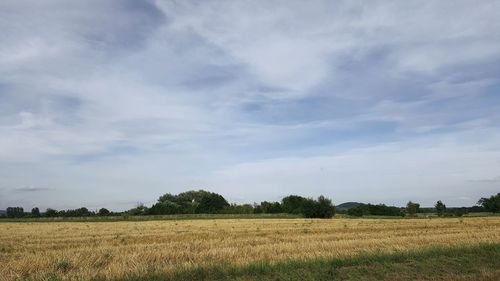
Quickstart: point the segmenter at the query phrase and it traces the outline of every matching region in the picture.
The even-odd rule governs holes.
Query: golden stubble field
[[[482,218],[410,219],[340,219],[322,220],[300,219],[242,219],[118,222],[40,222],[0,223],[0,280],[32,279],[42,279],[52,275],[71,280],[87,280],[96,276],[112,278],[131,272],[141,273],[153,269],[168,271],[190,266],[226,263],[243,264],[261,260],[276,261],[287,259],[303,259],[321,257],[342,257],[364,252],[391,252],[433,246],[471,245],[483,242],[500,242],[500,217],[480,217]]]

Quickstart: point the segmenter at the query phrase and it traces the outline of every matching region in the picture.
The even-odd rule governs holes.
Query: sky
[[[161,194],[203,189],[219,193],[231,202],[244,203],[278,200],[291,193],[313,198],[324,194],[336,203],[355,201],[404,206],[409,199],[431,207],[439,199],[449,206],[472,206],[480,199],[500,191],[500,1],[293,1],[229,1],[43,0],[1,0],[0,5],[0,209],[13,206],[65,209],[82,207],[125,210],[139,203],[152,204]]]

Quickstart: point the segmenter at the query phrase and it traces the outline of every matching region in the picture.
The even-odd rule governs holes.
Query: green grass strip
[[[388,254],[380,253],[364,254],[346,258],[337,258],[306,260],[290,260],[277,263],[259,262],[244,266],[236,266],[229,264],[222,264],[211,266],[202,266],[180,270],[168,273],[162,273],[152,270],[144,274],[129,274],[112,281],[143,281],[216,280],[239,280],[243,281],[258,280],[270,281],[287,280],[291,281],[306,280],[500,280],[500,244],[483,244],[474,246],[465,246],[449,248],[435,247],[412,251]]]

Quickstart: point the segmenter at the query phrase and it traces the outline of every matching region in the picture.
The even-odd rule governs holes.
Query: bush
[[[210,214],[219,213],[225,208],[230,206],[229,204],[224,197],[218,194],[214,193],[208,193],[203,196],[200,201],[197,207],[196,208],[196,213],[206,213]]]
[[[467,208],[463,207],[464,208],[454,208],[453,211],[453,215],[456,216],[461,217],[466,214],[467,214]]]
[[[284,197],[282,200],[281,207],[282,205],[283,212],[293,214],[302,214],[304,205],[308,200],[309,199],[300,196],[294,195],[289,195],[291,196]]]
[[[85,217],[95,215],[95,213],[94,212],[90,212],[86,207],[83,207],[76,209],[62,210],[58,212],[57,213],[58,216],[63,217]]]
[[[404,215],[400,208],[392,206],[387,206],[384,204],[380,204],[376,205],[368,204],[368,211],[370,215],[385,216],[402,216]]]
[[[365,204],[352,208],[347,211],[348,215],[360,217],[365,215],[384,216],[403,216],[404,214],[401,209],[401,208],[393,206],[387,206],[384,204],[373,205],[371,204]]]
[[[331,200],[323,196],[319,196],[317,200],[310,199],[306,199],[303,203],[302,210],[304,217],[309,218],[330,218],[334,216],[335,212],[335,208],[332,203]]]
[[[368,210],[366,205],[362,205],[348,209],[347,214],[351,216],[361,217],[362,216],[368,214]]]
[[[110,211],[109,210],[105,208],[101,208],[98,212],[98,215],[101,216],[108,216],[110,215]]]
[[[254,206],[250,204],[246,204],[240,205],[236,204],[232,204],[229,206],[225,207],[222,213],[229,214],[250,214],[254,213]]]
[[[181,209],[180,205],[169,201],[164,201],[166,202],[159,202],[153,205],[149,210],[149,214],[154,215],[162,215],[179,214],[181,213]]]
[[[413,216],[417,214],[419,212],[420,204],[416,203],[414,203],[411,201],[410,200],[407,204],[406,209],[406,213],[409,215]]]
[[[145,215],[149,213],[149,209],[143,204],[138,204],[136,207],[129,210],[126,212],[130,215],[136,216],[141,215]]]
[[[229,207],[229,204],[223,196],[216,193],[200,190],[196,191],[192,190],[192,191],[183,192],[176,195],[173,195],[169,193],[163,195],[159,197],[158,202],[151,207],[150,214],[182,214],[205,213],[221,213],[224,209]]]
[[[58,215],[58,211],[54,209],[48,208],[44,214],[45,217],[57,217]]]
[[[260,205],[261,208],[263,213],[282,213],[283,211],[282,204],[281,206],[280,202],[272,202],[262,201]]]

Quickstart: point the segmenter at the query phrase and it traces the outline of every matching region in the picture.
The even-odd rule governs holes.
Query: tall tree
[[[303,205],[302,210],[304,217],[309,218],[332,218],[335,213],[335,208],[332,203],[331,200],[323,196],[319,196],[317,200],[311,199],[306,199]]]
[[[218,213],[222,211],[224,208],[231,206],[229,204],[224,197],[218,194],[214,193],[208,193],[203,196],[202,196],[199,203],[196,208],[196,213]]]
[[[281,203],[283,211],[286,213],[295,214],[302,214],[304,206],[308,200],[309,199],[296,195],[290,195],[288,196],[283,198]]]
[[[151,207],[150,212],[152,214],[178,214],[182,213],[186,214],[195,213],[219,213],[226,208],[230,206],[229,204],[223,196],[219,194],[202,190],[192,190],[173,195],[169,193],[159,196],[158,202]]]
[[[438,201],[437,202],[435,206],[436,212],[438,216],[443,216],[446,212],[446,205],[440,200]]]
[[[495,194],[497,195],[493,195],[488,198],[481,198],[478,202],[477,204],[483,206],[484,209],[489,212],[493,212],[495,213],[500,212],[500,193]]]
[[[20,218],[24,216],[24,209],[21,207],[8,207],[6,211],[7,213],[7,217],[12,218]]]
[[[100,210],[99,208],[98,215],[101,216],[107,216],[111,213],[110,212],[109,210],[105,208],[101,208]]]
[[[263,213],[281,213],[283,212],[282,205],[281,206],[280,202],[273,202],[263,201],[262,203],[261,201],[260,208],[261,208]]]
[[[41,215],[38,207],[34,207],[31,211],[31,216],[34,217],[40,217]]]
[[[44,214],[45,217],[57,217],[59,212],[58,211],[54,209],[49,208],[47,209],[46,210]]]
[[[420,204],[410,201],[407,203],[406,210],[407,214],[412,215],[414,215],[418,213],[419,212]]]

